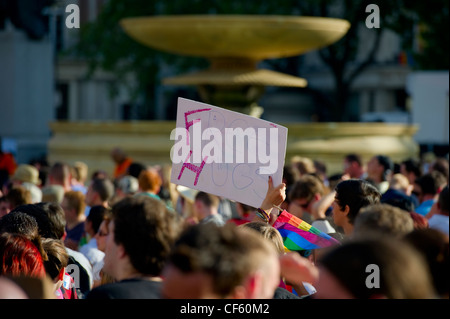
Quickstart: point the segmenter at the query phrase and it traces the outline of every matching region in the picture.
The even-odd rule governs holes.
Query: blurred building
[[[0,136],[16,143],[18,162],[25,162],[46,155],[46,144],[51,134],[48,123],[55,120],[80,121],[115,121],[140,119],[139,106],[131,102],[125,85],[118,82],[114,75],[100,71],[87,78],[88,65],[86,61],[59,54],[77,42],[79,29],[70,29],[65,26],[66,13],[63,9],[69,4],[79,4],[81,24],[95,20],[105,0],[63,0],[53,2],[53,9],[46,10],[44,18],[38,17],[39,21],[47,25],[48,29],[36,34],[30,34],[31,27],[27,30],[18,28],[8,21],[0,25]],[[425,105],[418,101],[419,93],[413,84],[419,79],[408,80],[411,71],[397,35],[389,30],[385,30],[373,65],[366,69],[355,81],[349,103],[349,117],[350,121],[417,123],[422,127],[417,135],[419,143],[434,144],[448,144],[448,139],[443,138],[443,134],[435,134],[431,132],[435,127],[423,114]],[[266,109],[262,118],[275,122],[284,123],[317,121],[321,106],[320,98],[311,92],[319,92],[325,95],[333,90],[333,79],[329,70],[322,62],[317,52],[311,52],[299,58],[296,73],[308,81],[308,89],[267,88],[266,93],[260,103]],[[174,114],[163,110],[173,102],[169,95],[178,89],[163,87],[159,88],[158,106],[155,119],[172,121]],[[361,41],[356,62],[363,59],[373,40],[371,31],[361,25]],[[440,104],[439,112],[444,112],[447,120],[443,125],[443,130],[448,132],[448,70],[447,75],[446,107]],[[49,1],[29,0],[29,8]],[[430,97],[429,105],[433,105],[436,94]],[[117,93],[112,95],[111,90],[114,85]],[[407,83],[411,83],[407,92]]]

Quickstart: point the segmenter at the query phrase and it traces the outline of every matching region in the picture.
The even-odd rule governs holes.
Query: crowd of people
[[[395,164],[388,156],[380,154],[364,162],[359,154],[349,154],[342,159],[342,172],[328,176],[326,163],[297,155],[284,165],[282,184],[275,185],[269,177],[266,197],[259,207],[253,207],[211,194],[170,184],[170,167],[149,166],[135,161],[119,148],[115,148],[110,155],[116,166],[112,173],[99,170],[91,172],[84,162],[15,164],[13,158],[9,158],[7,167],[0,167],[3,176],[0,194],[0,298],[81,299],[253,299],[359,299],[378,298],[401,299],[449,299],[448,265],[449,245],[449,166],[447,158],[436,158],[430,164],[411,158]],[[338,244],[329,247],[307,250],[289,251],[284,244],[285,239],[274,225],[282,210],[302,220],[313,228],[334,238]]]

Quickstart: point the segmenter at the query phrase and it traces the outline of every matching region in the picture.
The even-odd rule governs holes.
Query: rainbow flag
[[[301,219],[291,214],[284,210],[279,216],[273,225],[281,233],[286,251],[292,251],[309,250],[327,247],[339,244],[337,240],[307,223]]]

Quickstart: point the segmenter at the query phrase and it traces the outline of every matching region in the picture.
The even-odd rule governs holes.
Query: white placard
[[[286,150],[287,128],[270,122],[214,106],[182,98],[178,98],[176,129],[172,131],[171,139],[175,141],[171,151],[172,167],[171,182],[175,184],[206,192],[252,206],[256,208],[260,206],[266,194],[268,186],[268,177],[272,175],[274,186],[281,184]]]

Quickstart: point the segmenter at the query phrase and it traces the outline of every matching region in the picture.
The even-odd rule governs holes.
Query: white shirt
[[[449,216],[439,214],[435,214],[429,219],[428,223],[430,228],[436,229],[443,232],[444,233],[448,236],[449,236]]]

